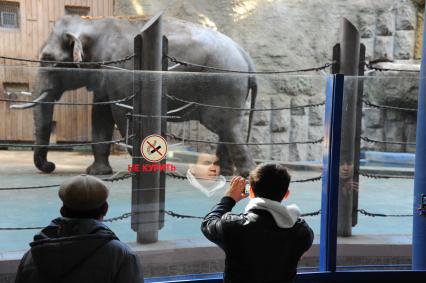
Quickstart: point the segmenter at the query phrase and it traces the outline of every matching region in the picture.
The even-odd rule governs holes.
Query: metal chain
[[[392,179],[390,178],[397,179],[413,179],[413,176],[406,176],[390,175],[374,174],[364,173],[360,173],[360,175],[361,175],[368,178],[383,179]]]
[[[103,220],[103,222],[112,222],[116,221],[123,220],[130,217],[132,214],[130,211],[129,213],[125,213],[121,215],[116,217],[110,218]]]
[[[36,189],[49,188],[61,186],[59,184],[55,184],[53,185],[46,185],[34,186],[16,187],[4,187],[0,188],[0,191],[17,190],[21,190]]]
[[[37,60],[21,58],[6,56],[0,56],[0,59],[10,60],[13,61],[17,61],[35,63],[57,64],[66,65],[88,65],[90,66],[95,65],[97,66],[114,64],[123,63],[130,60],[136,56],[133,54],[120,59],[107,61],[82,62],[57,61],[41,60]]]
[[[26,144],[6,144],[0,143],[0,147],[6,147],[27,148],[37,147],[56,148],[63,148],[76,147],[92,145],[105,144],[115,144],[124,142],[124,138],[120,140],[103,141],[97,142],[80,143],[68,144],[52,144],[46,145]]]
[[[367,142],[371,143],[388,144],[405,145],[410,145],[415,146],[416,144],[417,143],[404,142],[382,141],[370,139],[371,138],[361,136],[361,139]]]
[[[318,181],[322,179],[322,176],[318,176],[316,177],[304,179],[302,179],[291,181],[289,182],[291,183],[297,183],[312,182]]]
[[[366,216],[373,217],[412,217],[414,214],[391,214],[375,213],[369,212],[364,209],[358,209],[357,211],[362,214]],[[204,219],[204,217],[199,216],[187,215],[176,213],[170,210],[165,210],[164,213],[172,217],[180,219]],[[44,227],[0,227],[0,231],[23,230],[33,230],[37,229],[38,230],[46,228]],[[118,221],[126,219],[130,217],[135,213],[128,212],[116,217],[110,218],[103,220],[103,222],[111,222]],[[317,210],[317,211],[301,214],[301,218],[302,217],[316,216],[321,214],[321,210]]]
[[[232,142],[208,141],[204,140],[188,139],[179,137],[173,134],[166,134],[166,136],[174,139],[183,141],[201,143],[214,144],[218,144],[239,145],[283,145],[304,144],[318,144],[323,142],[323,138],[317,139],[318,140],[307,141],[287,142],[282,142],[268,143],[264,142],[260,143],[238,143]]]
[[[59,184],[55,184],[53,185],[45,185],[35,186],[15,187],[4,187],[0,188],[0,191],[15,190],[20,190],[37,189],[50,188],[54,187],[58,187],[61,185]],[[112,177],[100,179],[103,181],[108,182],[112,182],[124,180],[129,178],[133,175],[129,173],[122,176]]]
[[[321,211],[322,210],[318,210],[313,212],[301,214],[301,217],[315,216],[320,215]]]
[[[40,230],[46,228],[44,227],[0,227],[0,231],[5,231],[22,230]]]
[[[53,101],[55,102],[49,101],[40,101],[36,102],[30,101],[21,100],[7,99],[1,99],[0,97],[0,101],[6,102],[23,103],[45,104],[62,105],[80,106],[83,105],[108,105],[126,102],[133,99],[135,95],[133,95],[117,100],[100,102],[84,103],[75,103],[61,102]]]
[[[367,211],[363,209],[358,209],[357,211],[362,214],[367,216],[374,217],[411,217],[414,215],[412,214],[390,214],[372,213]]]
[[[317,67],[305,68],[293,70],[273,71],[242,71],[226,69],[208,66],[192,63],[181,60],[178,60],[177,58],[166,55],[167,58],[172,62],[176,64],[178,64],[185,67],[196,67],[215,71],[231,73],[248,74],[283,74],[303,72],[318,71],[326,69],[330,67],[334,64],[336,63],[333,62],[329,63],[325,63],[324,65]]]
[[[46,227],[37,226],[35,227],[0,227],[0,231],[4,231],[21,230],[40,230],[46,228]],[[110,218],[103,220],[103,222],[110,222],[122,220],[128,218],[133,214],[131,213],[125,213],[121,215],[116,217]]]
[[[321,103],[303,105],[286,107],[268,108],[245,108],[233,107],[216,105],[206,104],[190,101],[189,101],[175,97],[176,96],[166,95],[169,99],[189,104],[193,104],[198,106],[215,108],[224,109],[243,111],[270,111],[287,110],[304,108],[317,107],[325,105],[325,102],[319,102]]]
[[[129,116],[139,118],[153,118],[170,119],[180,119],[183,117],[179,116],[173,116],[165,115],[167,116],[161,115],[149,115],[135,114],[131,114],[127,116]]]
[[[318,176],[318,177],[309,178],[305,179],[301,179],[292,181],[289,182],[291,183],[296,183],[313,182],[318,181],[322,179],[322,176]],[[185,176],[179,175],[175,173],[167,172],[166,171],[166,175],[177,179],[185,180],[188,178]],[[227,182],[230,182],[230,180],[227,180]]]
[[[374,104],[367,100],[363,100],[363,103],[368,106],[379,109],[392,110],[406,111],[413,112],[417,112],[417,109],[409,108],[405,108],[390,106],[386,106]]]
[[[197,219],[204,219],[204,217],[197,216],[185,215],[176,213],[170,210],[166,211],[163,212],[166,212],[164,213],[172,217],[184,219],[184,218]]]

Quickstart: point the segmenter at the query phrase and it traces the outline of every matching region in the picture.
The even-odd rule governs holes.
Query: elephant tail
[[[249,74],[248,81],[248,88],[246,98],[246,101],[250,93],[251,97],[250,109],[253,109],[255,108],[255,104],[256,100],[258,87],[257,80],[255,74]],[[252,60],[248,53],[242,48],[241,47],[237,45],[240,52],[242,56],[246,62],[248,66],[248,71],[251,72],[256,72],[256,69]],[[253,118],[254,111],[250,110],[249,116],[249,120],[248,131],[246,141],[247,144],[249,142],[251,130],[251,126]]]
[[[257,91],[258,87],[256,78],[254,75],[250,75],[249,78],[249,86],[251,97],[250,109],[254,109],[257,95]],[[248,144],[250,137],[251,129],[251,125],[252,123],[254,111],[252,110],[250,110],[249,116],[249,120],[248,131],[246,141]]]

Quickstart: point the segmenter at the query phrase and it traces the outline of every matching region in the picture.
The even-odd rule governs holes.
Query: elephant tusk
[[[37,103],[43,100],[47,97],[48,94],[47,91],[44,91],[39,97],[31,102],[22,104],[15,104],[10,106],[11,109],[27,109],[36,106]]]

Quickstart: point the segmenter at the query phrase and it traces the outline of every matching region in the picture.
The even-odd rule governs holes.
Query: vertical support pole
[[[418,210],[422,203],[422,195],[426,193],[426,176],[425,172],[426,168],[426,133],[425,129],[426,125],[426,33],[423,32],[422,54],[419,86],[418,109],[417,119],[416,140],[415,172],[413,206],[413,229],[412,252],[412,270],[426,270],[426,216],[420,215]],[[426,29],[426,20],[424,23],[424,32]],[[425,10],[425,17],[426,15],[426,8]]]
[[[358,214],[359,184],[360,160],[360,146],[361,142],[362,120],[363,93],[364,87],[364,79],[359,77],[358,82],[357,96],[356,117],[355,142],[354,149],[354,166],[353,183],[356,184],[356,190],[354,185],[353,195],[352,216],[352,227],[357,225]],[[364,44],[360,44],[360,52],[358,68],[358,76],[364,76],[365,60],[365,55],[366,49]]]
[[[161,105],[161,114],[164,118],[161,118],[161,135],[166,138],[167,130],[167,119],[164,117],[167,116],[167,87],[166,89],[167,81],[167,74],[162,77],[162,82]],[[164,227],[165,209],[165,201],[166,179],[166,175],[164,171],[160,171],[160,187],[159,204],[160,202],[159,211],[159,229],[162,229]],[[162,71],[164,72],[168,70],[168,59],[166,55],[168,54],[168,41],[167,37],[163,36],[162,39]],[[166,158],[162,160],[161,159],[160,164],[166,164]]]
[[[144,138],[149,135],[154,134],[159,134],[161,130],[161,123],[159,117],[161,114],[162,77],[161,72],[153,72],[149,73],[135,72],[135,88],[136,94],[134,100],[134,113],[157,117],[136,118],[134,121],[133,164],[138,164],[142,168],[147,165],[151,165],[151,163],[143,158],[139,149]],[[133,230],[137,232],[137,242],[142,243],[152,243],[158,240],[159,219],[160,181],[159,170],[147,172],[137,172],[132,179],[132,213],[131,226]],[[162,29],[161,12],[146,23],[141,32],[136,36],[134,41],[135,63],[135,70],[162,71],[162,66],[163,51],[162,44],[163,40],[162,35]]]
[[[341,148],[341,168],[342,173],[340,177],[340,185],[338,223],[338,236],[351,236],[352,228],[353,187],[354,165],[354,161],[355,135],[357,126],[356,121],[357,121],[358,81],[354,78],[345,81],[345,95],[343,99],[344,110],[343,115],[343,122],[344,127],[341,139],[342,143]],[[360,38],[359,33],[355,26],[345,18],[342,18],[341,27],[340,58],[339,73],[349,76],[357,76],[359,69],[360,47]]]
[[[338,74],[329,77],[327,80],[325,112],[324,131],[324,147],[322,181],[321,216],[320,249],[320,271],[324,271],[334,272],[336,268],[337,223],[338,213],[339,177],[340,154],[341,136],[342,114],[343,89],[344,83],[344,75]]]

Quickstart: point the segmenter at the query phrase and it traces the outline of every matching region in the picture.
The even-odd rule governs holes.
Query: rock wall
[[[202,0],[115,0],[115,15],[153,14],[163,9],[167,15],[195,22],[222,32],[232,38],[248,51],[255,63],[258,70],[286,70],[320,66],[332,59],[332,46],[339,41],[340,17],[346,17],[360,29],[362,41],[365,45],[367,61],[382,58],[411,61],[414,57],[414,45],[416,40],[417,12],[415,3],[409,0],[356,0],[218,0],[214,1]],[[256,112],[252,129],[251,142],[286,142],[316,140],[323,135],[323,116],[324,106],[268,112]],[[325,72],[311,72],[298,75],[258,75],[259,91],[256,107],[261,108],[314,104],[324,101],[325,93]],[[369,107],[363,110],[363,135],[379,140],[415,141],[415,114],[406,112],[375,109]],[[380,104],[416,107],[417,88],[416,81],[412,76],[403,87],[398,83],[402,79],[394,80],[393,87],[388,87],[392,81],[389,76],[406,77],[403,73],[383,74],[374,71],[368,75],[386,77],[379,82],[374,82],[370,79],[366,80],[366,94],[369,101]],[[318,145],[276,145],[272,146],[250,146],[257,159],[292,160],[312,160],[321,158],[322,147]],[[186,138],[216,139],[215,135],[210,133],[195,121],[189,123],[176,125],[170,124],[170,130],[178,135],[186,132]],[[413,151],[413,146],[372,144],[363,142],[363,148],[378,150]],[[199,149],[206,150],[205,146],[199,145]],[[401,105],[401,99],[406,102]]]

